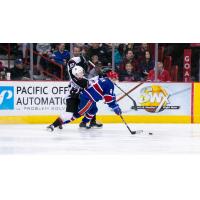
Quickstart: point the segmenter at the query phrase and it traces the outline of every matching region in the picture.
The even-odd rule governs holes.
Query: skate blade
[[[49,132],[53,132],[55,130],[48,127],[45,129]]]

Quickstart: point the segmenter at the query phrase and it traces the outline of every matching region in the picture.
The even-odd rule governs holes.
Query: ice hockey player
[[[74,57],[69,60],[68,65],[68,72],[70,80],[70,95],[67,99],[67,104],[71,105],[71,104],[75,104],[71,101],[75,101],[78,102],[79,96],[80,91],[89,86],[89,80],[85,77],[85,73],[83,73],[81,72],[81,68],[80,70],[75,72],[75,70],[73,71],[74,73],[73,75],[72,70],[76,65],[83,67],[84,72],[87,72],[88,68],[88,64],[84,56],[80,56],[78,57]],[[104,125],[96,120],[96,115],[95,114],[90,123],[90,127],[101,127]],[[82,127],[86,127],[86,125],[83,120],[80,124],[79,126]],[[68,112],[76,112],[77,110],[73,109],[73,111],[69,111],[65,110]],[[67,109],[71,110],[68,105],[67,105]],[[78,108],[78,104],[74,107]]]
[[[65,119],[71,118],[73,115],[73,114],[77,112],[79,103],[80,101],[79,96],[81,91],[89,86],[89,81],[84,75],[84,71],[87,71],[87,64],[85,59],[83,59],[85,58],[81,56],[79,57],[74,57],[69,60],[68,65],[68,73],[70,80],[69,89],[69,93],[66,100],[66,113],[61,114],[56,120],[55,123],[61,119],[62,121],[66,121]],[[101,127],[104,125],[99,122],[96,121],[96,115],[94,115],[94,116],[90,122],[89,126],[92,127]],[[85,127],[85,129],[87,125],[88,124],[84,123],[84,117],[83,120],[80,124],[79,126],[81,127]],[[62,129],[62,124],[61,125],[60,123],[59,128]]]
[[[80,103],[79,103],[77,112],[74,113],[73,116],[69,115],[64,118],[62,116],[58,118],[55,122],[47,127],[50,131],[53,131],[55,127],[57,127],[63,124],[69,123],[74,120],[82,116],[85,116],[82,121],[85,123],[89,123],[98,110],[96,105],[96,101],[97,102],[104,99],[106,104],[111,108],[112,108],[114,112],[118,115],[122,114],[121,113],[121,110],[119,106],[116,102],[116,97],[114,93],[114,85],[113,83],[118,77],[117,73],[111,71],[107,73],[107,77],[103,78],[100,78],[95,82],[87,88],[84,89],[80,94]]]

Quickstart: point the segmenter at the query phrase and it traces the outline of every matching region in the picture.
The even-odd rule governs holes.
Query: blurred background
[[[200,43],[0,43],[0,80],[46,80],[59,81],[68,80],[68,75],[66,69],[67,63],[71,57],[78,56],[83,56],[88,62],[89,60],[95,64],[95,68],[88,64],[87,70],[85,73],[88,78],[91,78],[99,74],[102,68],[108,67],[117,72],[119,76],[119,81],[133,82],[140,81],[165,82],[200,82]]]

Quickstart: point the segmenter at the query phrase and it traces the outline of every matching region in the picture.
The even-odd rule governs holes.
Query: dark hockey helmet
[[[107,73],[113,70],[109,67],[103,67],[101,70],[101,74],[103,77],[107,77]]]

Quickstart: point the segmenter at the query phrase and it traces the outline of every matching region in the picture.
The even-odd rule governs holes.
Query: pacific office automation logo
[[[0,86],[0,110],[13,110],[14,108],[14,87],[10,86]]]
[[[166,109],[178,109],[181,107],[177,106],[169,106],[170,102],[169,99],[170,95],[167,90],[162,87],[158,85],[153,85],[141,89],[140,94],[140,98],[139,102],[141,106],[140,107],[139,105],[140,109],[145,109],[147,112],[156,113],[160,112]]]

